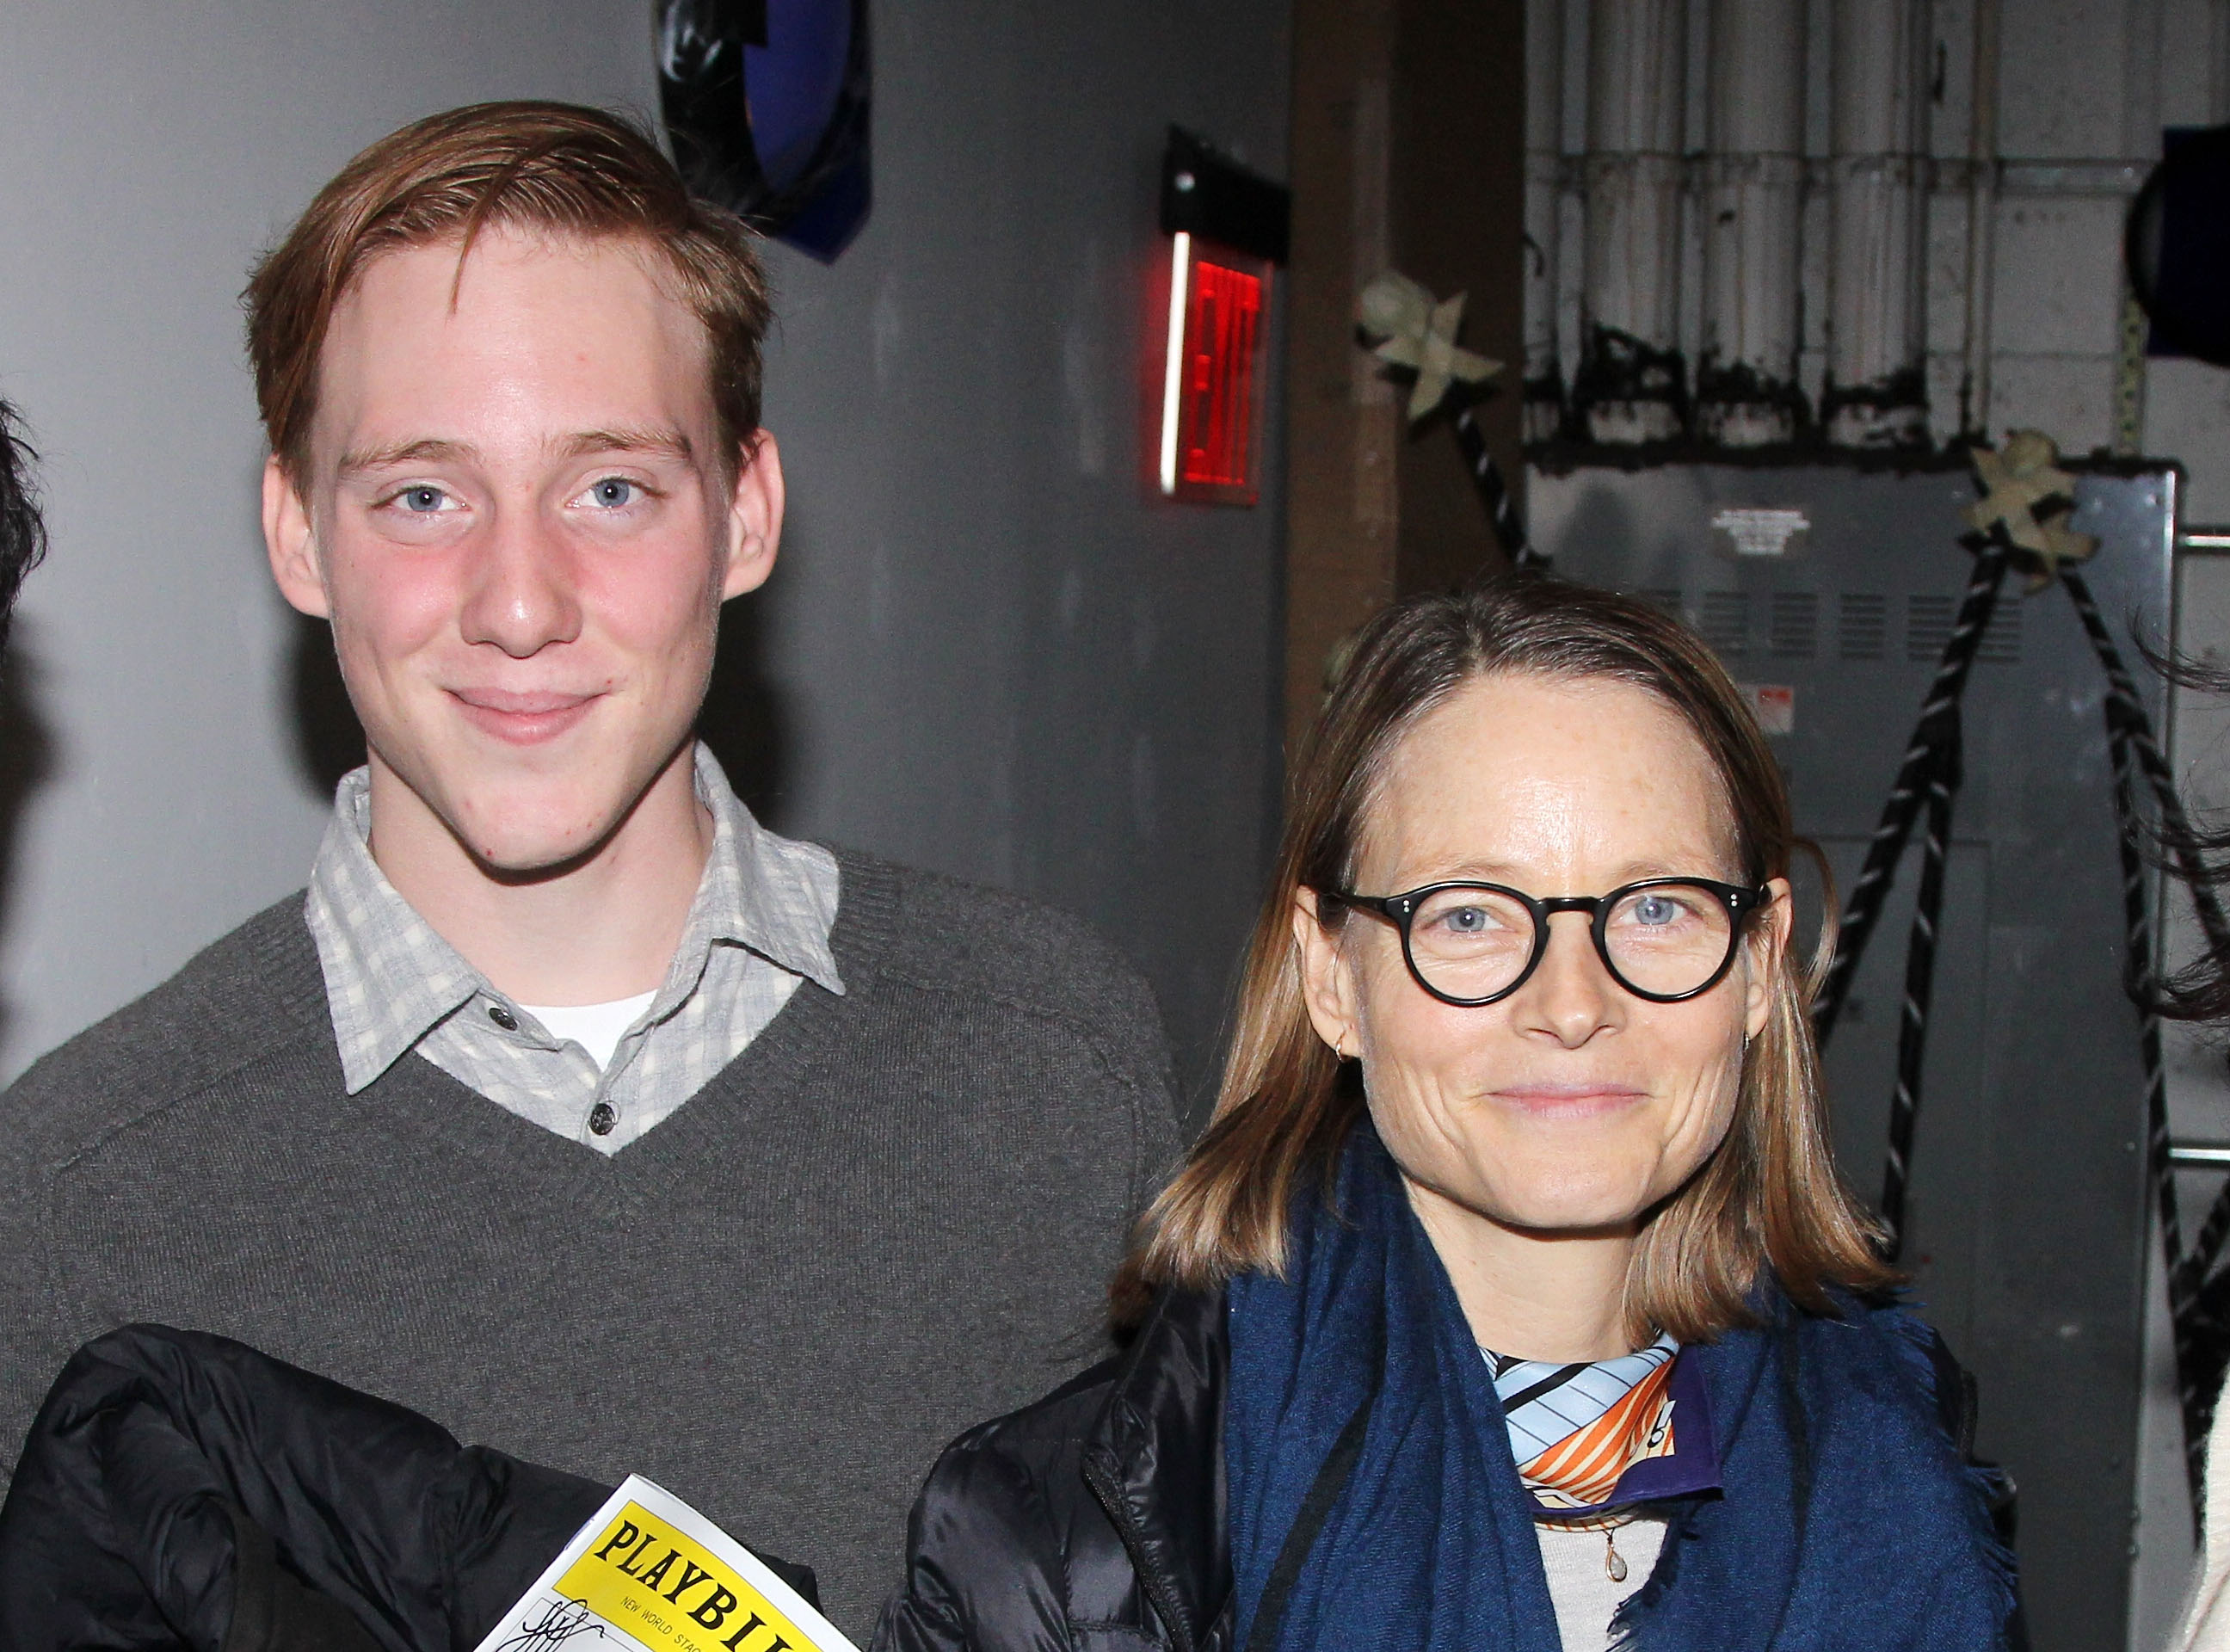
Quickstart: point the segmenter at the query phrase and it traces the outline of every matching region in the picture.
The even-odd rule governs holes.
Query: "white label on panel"
[[[1725,537],[1725,542],[1737,558],[1784,557],[1802,547],[1801,537],[1808,532],[1809,520],[1801,510],[1794,508],[1728,507],[1719,510],[1711,519],[1711,529]]]

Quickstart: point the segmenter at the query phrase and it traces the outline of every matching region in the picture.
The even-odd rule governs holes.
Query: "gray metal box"
[[[2029,1625],[2040,1652],[2124,1645],[2148,1229],[2137,1019],[2119,984],[2125,936],[2098,665],[2066,595],[2054,585],[2027,597],[2019,574],[2009,575],[1965,694],[1965,783],[1957,800],[1907,1216],[1906,1250],[1917,1303],[1978,1378],[1982,1397],[1981,1451],[2008,1466],[2020,1486],[2020,1548]],[[1687,466],[1578,468],[1528,478],[1531,535],[1565,577],[1648,595],[1684,614],[1751,689],[1792,787],[1800,829],[1821,843],[1844,889],[1860,864],[1970,573],[1960,512],[1976,494],[1964,470]],[[1917,831],[1827,1057],[1836,1145],[1847,1177],[1870,1204],[1881,1191],[1904,964],[1919,854]],[[2159,722],[2163,695],[2131,644],[2131,626],[2156,646],[2169,636],[2177,475],[2169,468],[2081,475],[2076,526],[2104,541],[2084,572]]]

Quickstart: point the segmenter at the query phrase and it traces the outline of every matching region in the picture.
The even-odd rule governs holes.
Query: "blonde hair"
[[[1365,1108],[1360,1080],[1318,1036],[1306,1012],[1291,916],[1299,891],[1346,889],[1383,765],[1406,731],[1467,683],[1489,674],[1621,681],[1651,693],[1694,730],[1730,804],[1742,880],[1755,887],[1788,874],[1795,838],[1785,782],[1754,720],[1717,659],[1697,636],[1655,608],[1626,597],[1540,578],[1516,578],[1394,604],[1363,629],[1303,750],[1294,774],[1281,846],[1245,963],[1233,1039],[1211,1120],[1177,1176],[1149,1210],[1112,1291],[1117,1324],[1133,1323],[1159,1286],[1212,1287],[1242,1271],[1282,1274],[1296,1196],[1312,1184],[1328,1194],[1342,1145]],[[1692,1342],[1754,1319],[1749,1300],[1765,1270],[1803,1307],[1829,1313],[1833,1289],[1879,1292],[1900,1278],[1876,1254],[1877,1230],[1844,1186],[1833,1160],[1808,1006],[1834,945],[1831,918],[1808,969],[1800,971],[1777,943],[1766,956],[1769,1016],[1746,1055],[1728,1135],[1693,1177],[1647,1216],[1628,1269],[1625,1307],[1637,1337],[1658,1328]],[[1325,901],[1321,921],[1336,929],[1344,908]]]

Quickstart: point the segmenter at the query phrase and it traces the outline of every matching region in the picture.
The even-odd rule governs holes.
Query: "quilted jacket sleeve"
[[[209,1334],[135,1325],[89,1342],[70,1359],[39,1411],[0,1514],[0,1652],[470,1652],[609,1496],[609,1487],[458,1441],[429,1418]],[[760,1557],[810,1601],[817,1597],[810,1570]]]
[[[81,1647],[169,1652],[426,1651],[472,1647],[608,1494],[604,1487],[459,1443],[430,1420],[213,1336],[143,1325],[113,1333],[86,1345],[69,1362],[39,1412],[0,1515],[0,1652],[53,1652]]]
[[[1061,1585],[1066,1564],[1061,1537],[1032,1464],[1002,1448],[997,1423],[972,1430],[947,1449],[928,1477],[910,1518],[906,1577],[886,1606],[872,1643],[873,1652],[1071,1652],[1067,1604]]]

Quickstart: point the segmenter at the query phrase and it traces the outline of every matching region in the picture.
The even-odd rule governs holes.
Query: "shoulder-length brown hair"
[[[1690,725],[1707,753],[1731,810],[1741,875],[1753,887],[1787,874],[1795,839],[1785,782],[1751,714],[1710,649],[1674,619],[1637,600],[1543,578],[1511,578],[1395,603],[1365,626],[1299,758],[1274,875],[1253,932],[1226,1067],[1211,1121],[1175,1179],[1149,1210],[1112,1293],[1118,1323],[1133,1320],[1159,1285],[1213,1286],[1241,1271],[1282,1272],[1295,1192],[1313,1183],[1328,1192],[1340,1148],[1365,1107],[1362,1086],[1317,1035],[1305,1009],[1300,962],[1291,925],[1297,891],[1346,889],[1387,758],[1406,732],[1466,684],[1488,674],[1622,681],[1648,691]],[[1769,1016],[1744,1062],[1729,1134],[1693,1178],[1647,1216],[1629,1268],[1625,1304],[1636,1337],[1657,1328],[1691,1342],[1753,1320],[1747,1300],[1766,1269],[1805,1308],[1832,1313],[1831,1287],[1872,1293],[1898,1281],[1874,1249],[1875,1229],[1840,1180],[1829,1145],[1808,1003],[1834,945],[1830,917],[1810,967],[1801,971],[1782,946],[1768,944]],[[1323,922],[1337,927],[1344,909],[1323,902]]]

